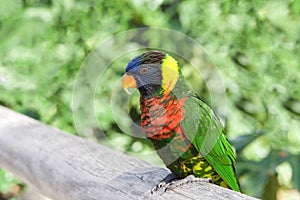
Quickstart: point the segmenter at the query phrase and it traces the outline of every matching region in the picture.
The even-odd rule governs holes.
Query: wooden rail
[[[64,132],[55,128],[48,126],[26,116],[15,112],[4,107],[0,106],[0,167],[10,171],[22,180],[43,194],[55,200],[65,200],[132,199],[215,199],[254,200],[254,198],[208,183],[195,183],[187,184],[165,192],[161,190],[151,195],[150,190],[166,176],[170,173],[167,169],[155,166],[151,164],[110,149],[84,139]]]

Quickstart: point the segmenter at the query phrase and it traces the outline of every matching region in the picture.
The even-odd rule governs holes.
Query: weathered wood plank
[[[43,124],[37,121],[8,109],[0,106],[0,167],[10,171],[30,185],[47,196],[54,199],[90,200],[95,199],[202,199],[245,199],[250,200],[254,198],[207,183],[198,183],[188,184],[166,192],[158,192],[153,195],[150,194],[150,190],[161,180],[170,173],[167,169],[161,168],[110,149]]]

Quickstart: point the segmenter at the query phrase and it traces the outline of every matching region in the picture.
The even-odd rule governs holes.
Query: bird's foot
[[[196,182],[202,182],[209,183],[213,183],[213,180],[210,178],[203,178],[195,177],[194,175],[190,175],[182,179],[178,179],[174,178],[170,180],[167,182],[166,180],[167,176],[164,180],[151,190],[151,192],[152,194],[157,191],[161,189],[165,192],[168,190],[171,190],[177,187],[181,186],[185,184]]]
[[[151,194],[152,194],[162,188],[165,188],[167,184],[168,184],[177,179],[177,176],[175,174],[171,173],[172,174],[169,174],[157,185],[153,188],[152,187]]]

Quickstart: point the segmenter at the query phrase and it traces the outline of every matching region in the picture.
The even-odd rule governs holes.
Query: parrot
[[[240,186],[236,174],[236,157],[232,147],[225,134],[223,126],[221,122],[210,106],[206,103],[192,90],[184,76],[176,60],[171,56],[165,52],[154,50],[150,50],[131,59],[128,63],[124,74],[122,78],[122,86],[124,89],[133,88],[137,88],[140,95],[141,127],[146,138],[150,140],[159,156],[167,167],[180,180],[190,177],[201,180],[209,180],[215,184],[235,191],[240,192]]]

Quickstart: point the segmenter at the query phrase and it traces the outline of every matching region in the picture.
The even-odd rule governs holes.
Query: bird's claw
[[[171,181],[167,183],[168,182],[163,181],[157,185],[151,190],[151,194],[152,194],[157,191],[162,189],[165,193],[167,190],[171,190],[177,187],[179,187],[185,184],[196,182],[200,182],[213,183],[213,179],[209,178],[203,178],[195,177],[194,175],[190,175],[182,179],[176,179]]]
[[[157,191],[161,189],[162,188],[167,188],[170,183],[174,180],[177,179],[176,175],[172,173],[169,174],[157,185],[152,189],[151,190],[151,194],[152,194]],[[167,189],[163,190],[166,191],[166,190]]]
[[[168,184],[164,181],[161,182],[153,188],[151,190],[151,194],[152,194],[162,188],[166,186]]]

